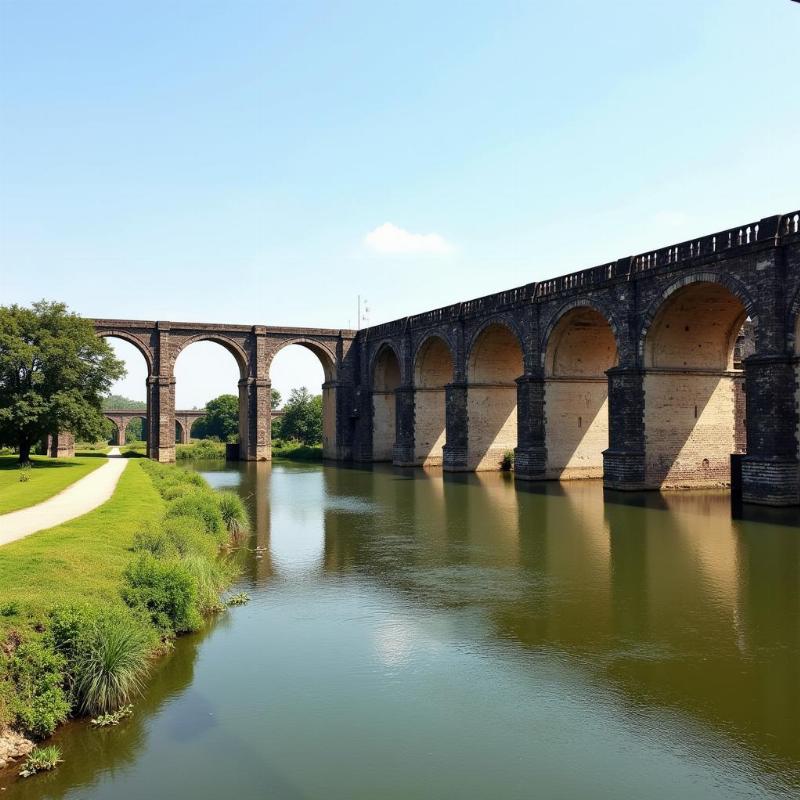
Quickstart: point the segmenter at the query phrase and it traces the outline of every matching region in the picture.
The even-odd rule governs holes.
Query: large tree
[[[192,430],[196,438],[216,438],[223,442],[233,441],[239,432],[239,399],[231,394],[224,394],[206,403],[206,415],[195,423]]]
[[[17,446],[21,463],[29,462],[32,446],[54,431],[68,431],[81,438],[92,441],[102,438],[107,430],[107,422],[101,412],[103,399],[114,382],[125,375],[124,363],[116,358],[113,350],[105,340],[96,336],[91,322],[68,311],[66,304],[41,300],[29,308],[16,305],[0,306],[0,444]]]
[[[305,387],[293,390],[284,406],[284,413],[280,421],[280,434],[282,439],[296,440],[308,445],[319,445],[322,441],[322,397],[318,395],[311,395]]]

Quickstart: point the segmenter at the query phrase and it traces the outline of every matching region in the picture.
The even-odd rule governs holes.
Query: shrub
[[[198,610],[202,613],[207,614],[221,609],[220,594],[229,582],[230,578],[230,571],[223,562],[208,559],[200,555],[192,554],[185,557],[181,563],[193,578],[195,584]]]
[[[172,544],[178,556],[183,557],[192,554],[199,554],[211,559],[215,558],[219,548],[216,540],[208,536],[203,527],[194,516],[176,515],[165,519],[162,524],[162,531]]]
[[[131,608],[145,612],[157,627],[164,632],[180,632],[197,630],[202,622],[197,606],[197,590],[194,578],[182,563],[176,560],[159,561],[148,553],[141,553],[137,559],[127,567],[124,573],[123,599]]]
[[[163,498],[168,501],[173,500],[186,494],[193,490],[193,485],[187,482],[187,483],[182,482],[169,485],[168,483],[161,492]]]
[[[128,703],[133,696],[141,693],[149,666],[150,638],[146,629],[128,613],[116,609],[102,612],[88,629],[82,633],[74,669],[74,684],[73,689],[76,707],[82,713],[108,714]]]
[[[501,464],[501,470],[506,471],[510,471],[513,469],[515,460],[515,454],[513,450],[509,450],[504,453],[503,458]]]
[[[26,778],[39,772],[52,770],[62,761],[60,749],[54,745],[34,748],[28,755],[20,771],[20,776]]]
[[[174,543],[163,529],[156,527],[149,527],[139,531],[134,536],[132,549],[137,552],[148,552],[158,559],[164,559],[176,557],[178,553]]]
[[[205,532],[212,535],[220,542],[224,541],[226,531],[224,522],[220,508],[213,493],[209,491],[202,491],[196,490],[169,502],[166,514],[167,518],[179,516],[190,516],[201,522]]]
[[[41,636],[32,635],[29,639],[21,642],[8,657],[5,672],[14,687],[14,696],[11,702],[11,714],[17,727],[34,738],[42,738],[51,734],[59,724],[67,718],[71,706],[63,689],[65,658],[55,650],[52,642]]]
[[[225,527],[230,535],[237,536],[246,532],[250,528],[249,516],[245,507],[239,495],[231,491],[220,491],[215,494]]]
[[[219,459],[225,457],[225,444],[221,442],[216,442],[206,439],[187,445],[180,446],[176,448],[176,457],[181,460],[188,459]]]

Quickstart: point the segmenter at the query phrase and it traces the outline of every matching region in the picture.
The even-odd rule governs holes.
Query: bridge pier
[[[547,454],[545,434],[545,383],[543,370],[539,370],[535,373],[527,373],[517,379],[517,427],[518,443],[515,449],[515,477],[522,480],[541,480],[545,478],[547,462]]]
[[[74,437],[71,433],[63,431],[57,431],[48,437],[48,453],[51,458],[68,457],[75,457],[75,441]]]
[[[797,411],[795,399],[795,357],[784,353],[753,355],[744,360],[746,396],[747,455],[743,458],[742,469],[743,501],[778,506],[797,505],[800,501],[800,490],[796,434],[797,426]]]
[[[618,366],[607,370],[608,382],[609,446],[603,453],[604,486],[609,489],[630,490],[641,490],[645,488],[644,371],[638,368]]]
[[[414,466],[415,462],[414,455],[414,424],[415,402],[415,390],[413,385],[403,385],[394,389],[396,418],[395,441],[393,448],[393,465],[398,466]]]
[[[446,420],[446,440],[443,449],[443,471],[456,472],[468,471],[468,385],[464,383],[450,383],[445,388]]]

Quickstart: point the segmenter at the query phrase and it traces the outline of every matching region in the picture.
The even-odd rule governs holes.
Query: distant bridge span
[[[636,490],[727,485],[730,479],[729,455],[744,451],[743,480],[745,500],[776,505],[800,504],[798,465],[798,355],[800,351],[800,212],[790,212],[576,272],[357,331],[106,319],[94,320],[98,336],[122,338],[138,348],[147,363],[148,453],[163,462],[175,459],[174,361],[191,342],[210,339],[229,350],[239,365],[241,458],[249,460],[270,459],[270,361],[283,346],[298,343],[315,352],[325,370],[323,455],[337,460],[390,461],[399,466],[441,464],[446,471],[499,469],[509,453],[515,453],[515,477],[530,480],[602,477],[607,488]],[[735,355],[737,336],[748,318],[753,328],[753,351],[740,362]]]

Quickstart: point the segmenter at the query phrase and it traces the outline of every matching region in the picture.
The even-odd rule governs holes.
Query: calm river
[[[3,795],[24,798],[248,800],[324,800],[557,798],[561,800],[800,797],[800,533],[795,512],[760,521],[732,522],[725,493],[622,496],[604,504],[602,489],[595,482],[518,486],[505,474],[443,476],[436,472],[274,464],[198,467],[214,485],[235,488],[249,501],[255,524],[239,587],[251,595],[250,605],[231,609],[204,633],[179,640],[132,717],[117,729],[97,730],[74,724],[57,737],[66,759],[56,772],[16,782]]]

